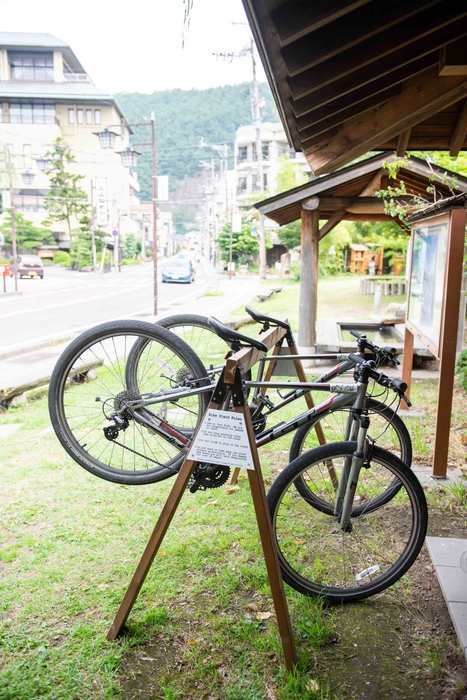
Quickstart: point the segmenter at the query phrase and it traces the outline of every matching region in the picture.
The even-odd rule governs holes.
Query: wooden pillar
[[[312,210],[303,208],[301,214],[301,262],[299,308],[298,339],[298,345],[302,348],[314,348],[316,340],[317,298],[319,241],[319,212],[318,207]]]
[[[450,429],[456,355],[460,297],[461,292],[466,214],[465,209],[453,209],[450,215],[446,255],[446,263],[447,267],[445,273],[439,357],[440,361],[438,398],[433,463],[433,477],[446,478],[449,445]]]

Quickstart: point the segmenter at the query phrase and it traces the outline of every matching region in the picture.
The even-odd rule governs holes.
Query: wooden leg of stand
[[[107,636],[107,640],[114,640],[120,633],[129,615],[154,559],[177,508],[196,464],[196,462],[185,460],[178,474],[172,489],[135,572]]]
[[[338,479],[333,465],[331,461],[327,461],[326,466],[334,489],[338,489]],[[299,381],[303,382],[307,381],[305,372],[301,360],[295,360],[294,363]],[[317,422],[314,426],[318,441],[320,445],[326,444],[326,440],[323,429],[320,422]],[[314,403],[310,392],[304,395],[308,408],[314,408]],[[294,345],[289,348],[292,355],[298,355],[298,348]]]
[[[244,413],[255,470],[247,469],[262,546],[272,594],[287,670],[292,671],[297,662],[296,651],[294,643],[292,630],[277,552],[277,548],[273,532],[266,495],[253,428],[248,410],[244,411],[242,407],[234,410]]]
[[[269,382],[273,374],[274,369],[277,363],[276,361],[268,361],[268,366],[264,377],[264,381]],[[240,468],[235,468],[230,481],[230,485],[233,486],[237,484],[238,479],[240,471]],[[279,355],[280,347],[276,344],[274,347],[272,354],[274,356]],[[267,390],[267,387],[263,387],[260,389],[260,393],[265,394]]]

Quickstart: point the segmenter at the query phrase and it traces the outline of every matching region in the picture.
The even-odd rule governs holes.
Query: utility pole
[[[94,200],[94,183],[92,179],[91,181],[90,201],[91,207],[91,226],[90,224],[91,232],[91,243],[92,247],[93,267],[93,272],[96,272],[97,266],[96,244],[95,241],[95,223]]]
[[[258,83],[257,79],[254,41],[251,37],[250,46],[253,73],[252,94],[252,98],[251,102],[253,122],[255,130],[256,139],[257,173],[259,192],[264,193],[263,159],[261,135],[261,118],[259,94]],[[266,279],[266,251],[264,221],[264,215],[260,213],[259,230],[259,275],[260,279]]]
[[[12,244],[13,259],[13,263],[15,286],[15,292],[19,291],[18,290],[18,273],[17,250],[16,230],[15,215],[14,193],[13,180],[11,176],[10,181],[10,200],[11,210],[10,208],[11,216]]]

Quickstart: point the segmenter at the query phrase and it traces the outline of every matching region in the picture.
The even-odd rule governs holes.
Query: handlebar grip
[[[349,359],[357,364],[361,364],[365,362],[365,360],[357,355],[353,353],[350,353],[348,356]]]
[[[407,383],[397,379],[392,379],[394,380],[391,380],[390,386],[399,393],[404,394],[408,387]]]
[[[350,334],[354,337],[358,339],[362,337],[362,336],[359,332],[354,330],[350,330]]]

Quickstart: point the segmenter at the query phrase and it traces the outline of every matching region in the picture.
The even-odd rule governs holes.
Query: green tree
[[[284,154],[278,159],[281,164],[277,176],[277,183],[276,194],[290,190],[300,186],[308,182],[308,175],[302,170],[303,166],[298,164],[295,160],[291,159],[289,154]]]
[[[285,225],[279,228],[277,232],[278,237],[281,243],[289,250],[296,247],[300,245],[301,241],[301,221],[300,219]]]
[[[122,252],[123,258],[129,259],[136,258],[137,252],[137,241],[136,237],[133,233],[129,233],[125,238],[122,248]]]
[[[89,204],[87,194],[80,188],[78,183],[85,177],[79,174],[74,174],[67,169],[75,160],[69,148],[60,137],[54,140],[53,150],[46,153],[46,157],[50,160],[50,167],[45,171],[49,178],[51,190],[45,197],[45,205],[49,213],[43,224],[49,226],[56,222],[65,222],[70,236],[72,229],[72,218],[80,219],[84,216],[89,216]]]
[[[19,211],[15,211],[15,220],[16,236],[18,249],[26,249],[30,250],[35,249],[39,246],[46,244],[54,244],[55,240],[50,231],[36,226]],[[12,245],[12,229],[11,210],[8,210],[6,214],[3,222],[0,226],[0,232],[5,236],[5,243],[8,247]]]
[[[83,217],[80,222],[80,227],[71,231],[72,242],[70,248],[71,263],[79,269],[93,265],[92,244],[92,239],[90,225],[90,219],[87,217]],[[97,256],[98,260],[104,246],[103,238],[108,234],[103,231],[95,230],[95,242]]]
[[[259,238],[252,233],[252,222],[242,222],[242,228],[241,233],[232,233],[232,257],[233,261],[238,263],[240,259],[244,259],[249,256],[256,259],[259,249]],[[221,258],[225,260],[229,260],[230,242],[230,224],[226,224],[219,235],[217,242]]]

